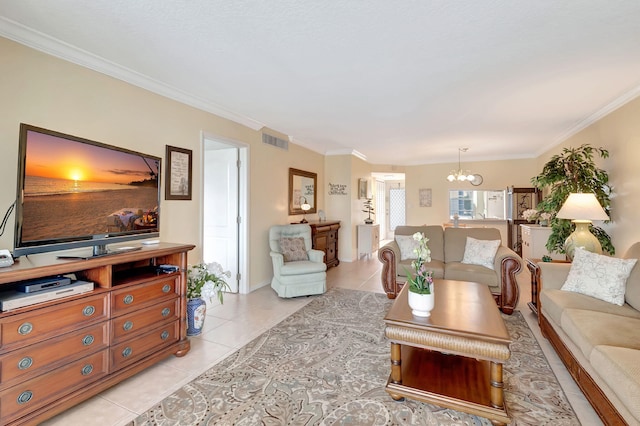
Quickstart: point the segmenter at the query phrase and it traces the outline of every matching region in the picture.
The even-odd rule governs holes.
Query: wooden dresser
[[[312,230],[312,248],[326,252],[324,260],[328,268],[339,265],[338,252],[338,231],[340,227],[340,221],[320,221],[316,222],[308,222]]]
[[[183,356],[191,349],[186,334],[186,280],[187,252],[195,246],[162,243],[155,246],[143,246],[142,250],[85,260],[61,260],[52,255],[33,255],[22,258],[11,267],[0,269],[0,292],[18,281],[74,273],[77,278],[94,283],[94,291],[0,313],[0,425],[37,424],[108,388],[171,355]],[[168,274],[156,272],[156,265],[169,264],[179,266],[181,271]]]

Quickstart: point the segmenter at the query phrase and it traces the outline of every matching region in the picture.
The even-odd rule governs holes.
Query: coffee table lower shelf
[[[403,345],[399,345],[401,353],[401,361],[399,366],[392,366],[392,371],[386,386],[386,390],[394,399],[398,400],[404,397],[488,418],[497,424],[508,424],[510,420],[505,407],[499,408],[494,407],[491,402],[491,362],[462,356],[444,354],[440,352]],[[400,377],[399,382],[394,381],[394,368],[399,368]]]

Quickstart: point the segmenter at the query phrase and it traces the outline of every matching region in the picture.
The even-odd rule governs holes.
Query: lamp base
[[[299,223],[304,224],[304,223],[308,223],[309,222],[305,219],[307,218],[303,218]]]
[[[573,220],[572,222],[575,224],[576,228],[572,234],[566,239],[564,245],[565,253],[570,260],[573,260],[575,249],[579,247],[585,250],[593,253],[602,254],[602,250],[601,245],[597,237],[590,232],[589,227],[592,221],[586,220]]]

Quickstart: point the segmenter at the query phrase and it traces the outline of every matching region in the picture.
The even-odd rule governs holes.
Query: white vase
[[[435,304],[435,298],[433,288],[430,294],[423,294],[415,293],[411,291],[408,292],[408,304],[412,311],[412,315],[420,317],[428,317],[430,316]]]

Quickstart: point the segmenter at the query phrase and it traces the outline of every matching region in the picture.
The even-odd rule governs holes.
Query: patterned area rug
[[[307,305],[137,418],[132,424],[136,426],[175,425],[492,425],[487,419],[412,400],[396,402],[383,390],[390,372],[390,346],[384,335],[384,316],[393,302],[383,294],[342,289],[332,289]],[[510,316],[502,315],[512,338],[511,357],[504,367],[505,399],[513,425],[580,425],[531,331],[519,311]]]

